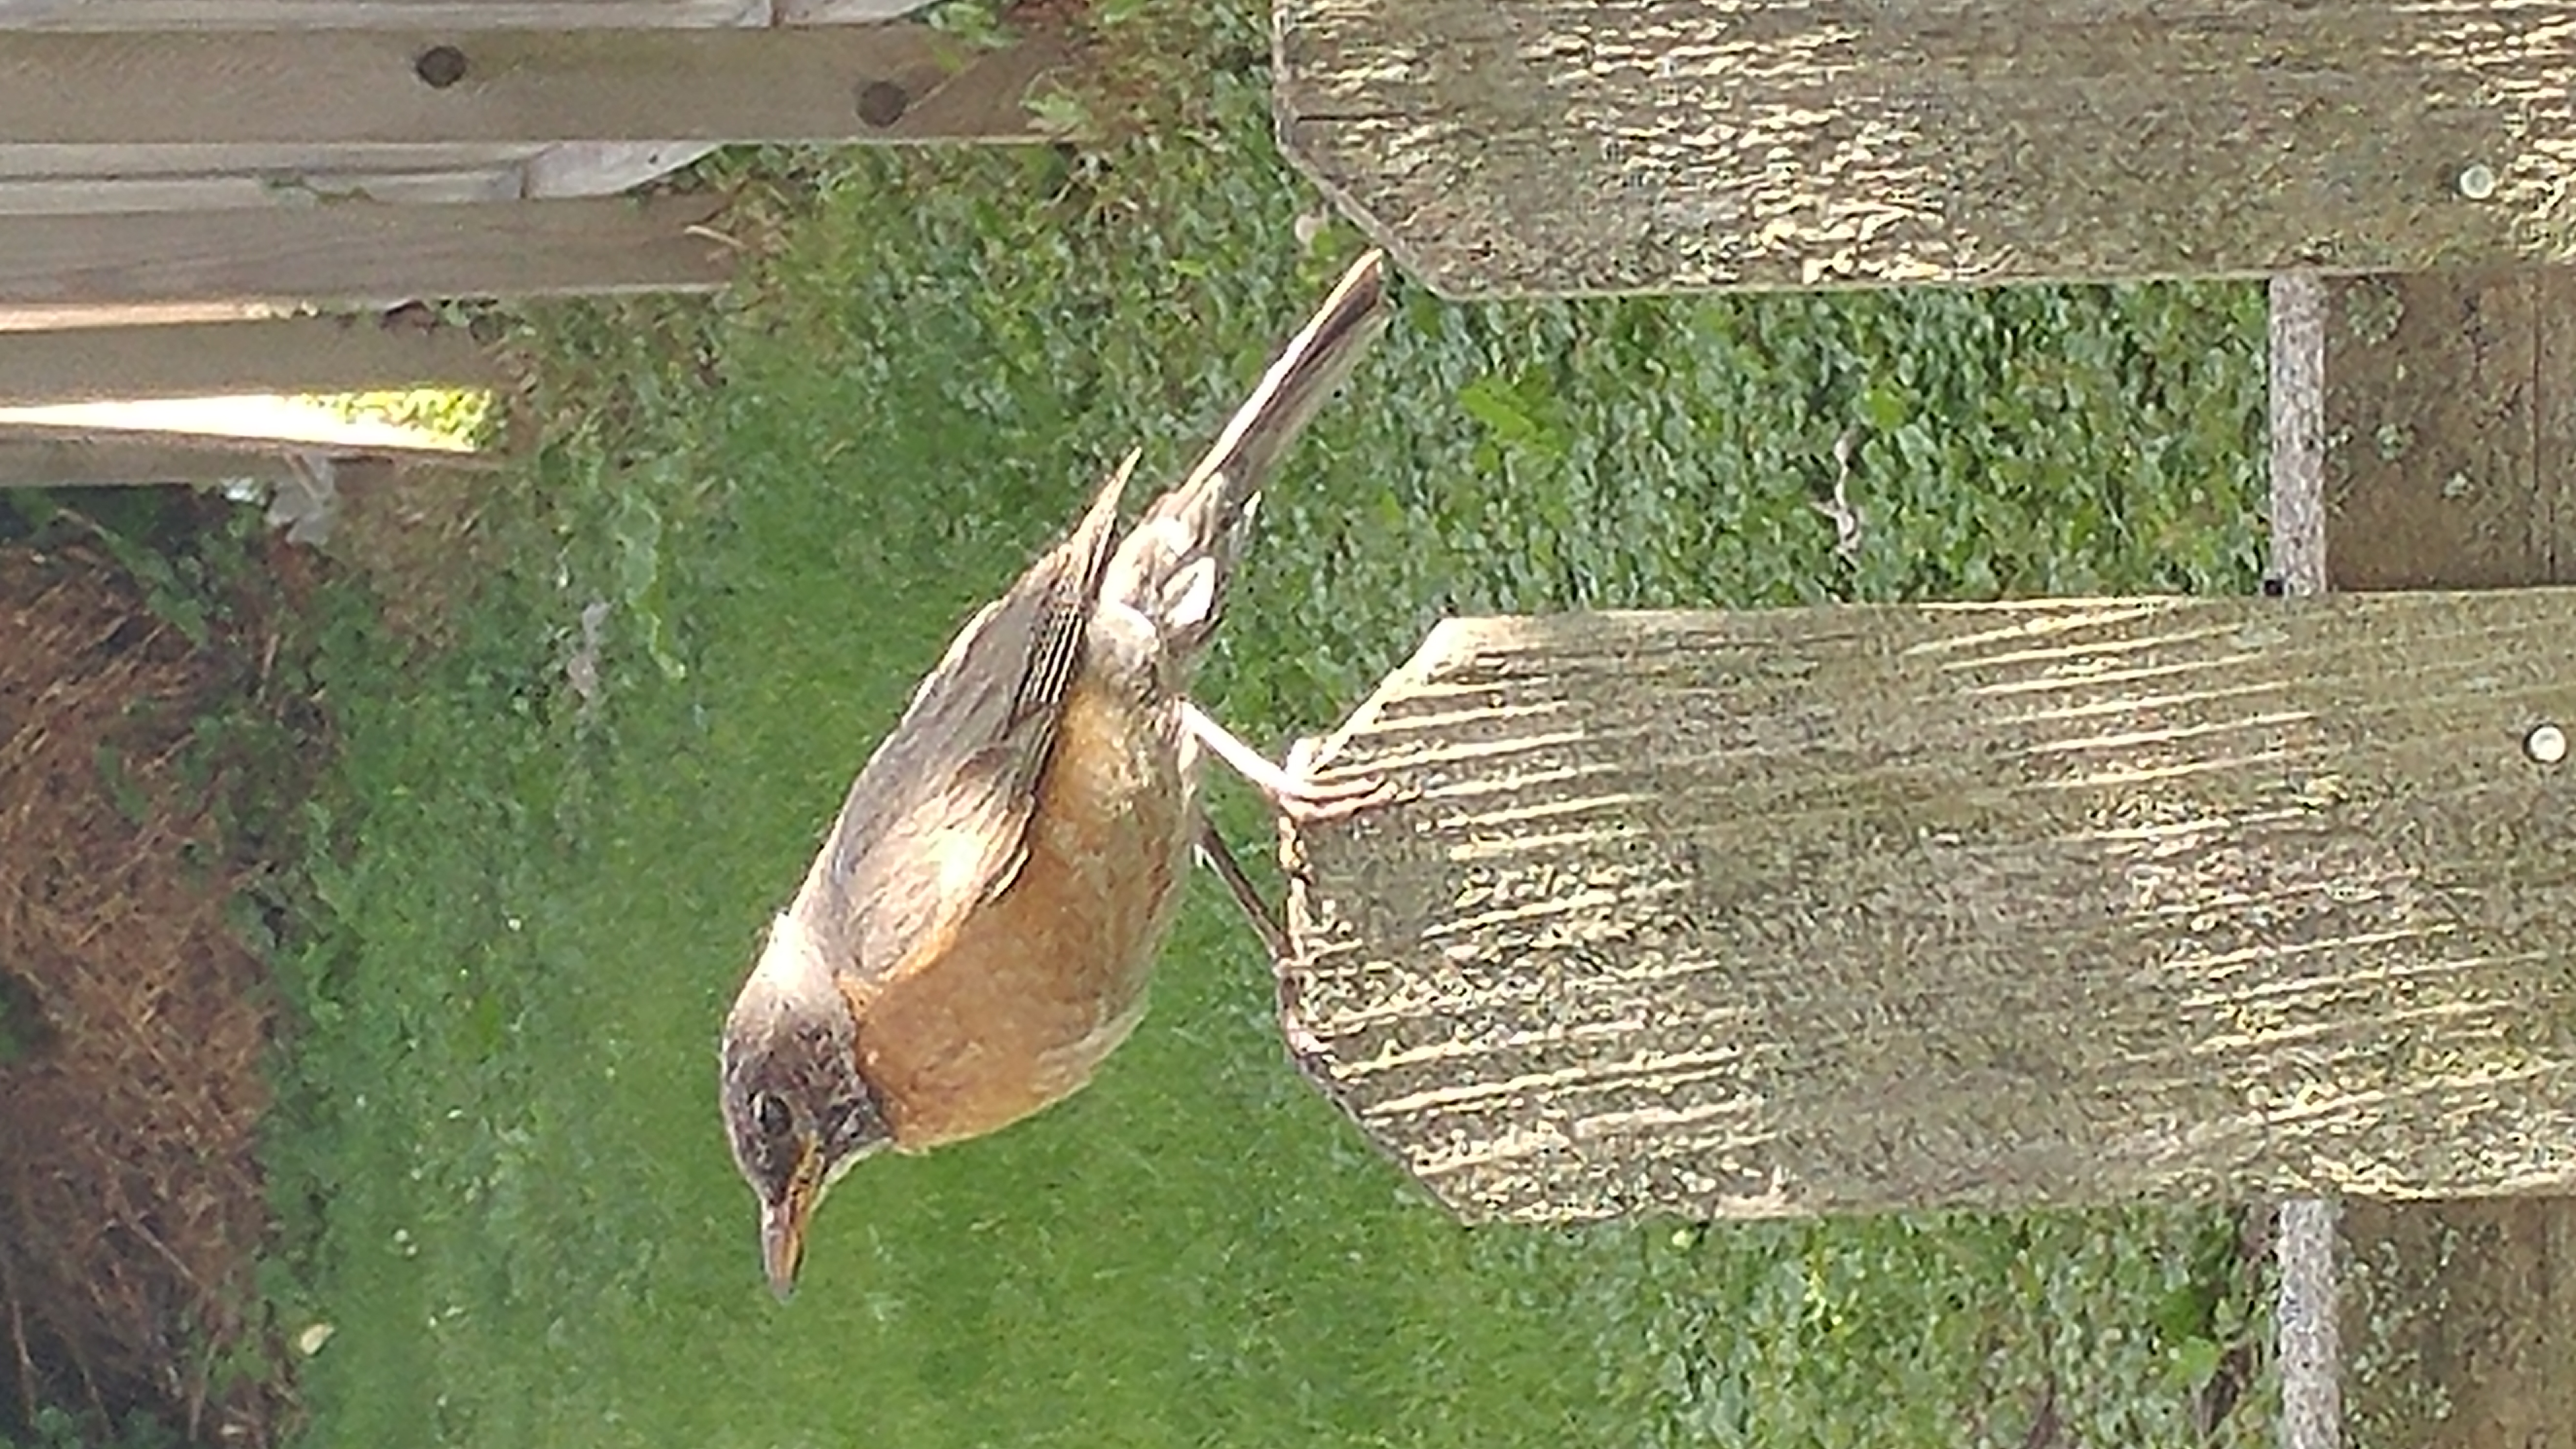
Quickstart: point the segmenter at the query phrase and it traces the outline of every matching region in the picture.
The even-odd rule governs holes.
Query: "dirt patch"
[[[252,694],[274,641],[244,618],[208,620],[198,640],[159,615],[122,571],[89,547],[44,551],[11,545],[0,552],[0,892],[0,1095],[9,1128],[0,1140],[0,1401],[22,1424],[39,1404],[123,1416],[152,1410],[199,1443],[264,1444],[276,1439],[289,1408],[277,1346],[254,1308],[254,1259],[269,1230],[254,1140],[268,1094],[262,1068],[273,1028],[266,969],[227,925],[228,904],[250,868],[230,858],[218,821],[228,774],[198,722]]]

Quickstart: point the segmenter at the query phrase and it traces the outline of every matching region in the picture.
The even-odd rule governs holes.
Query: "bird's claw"
[[[1278,812],[1303,827],[1341,819],[1395,800],[1401,792],[1384,777],[1370,776],[1326,783],[1292,776],[1292,788],[1271,797]]]
[[[1395,792],[1379,777],[1319,783],[1309,773],[1321,741],[1303,737],[1292,747],[1284,764],[1274,763],[1229,732],[1193,704],[1183,700],[1181,718],[1188,733],[1260,792],[1279,815],[1297,824],[1311,824],[1341,818],[1395,798]]]
[[[1398,799],[1402,792],[1385,777],[1373,775],[1329,782],[1317,781],[1311,775],[1312,760],[1320,751],[1322,742],[1314,736],[1300,737],[1291,747],[1279,771],[1281,788],[1268,793],[1279,813],[1301,827],[1341,819]]]

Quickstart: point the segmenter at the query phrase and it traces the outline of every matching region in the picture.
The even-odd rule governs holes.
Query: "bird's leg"
[[[1230,732],[1186,699],[1180,706],[1185,731],[1268,798],[1278,812],[1303,825],[1334,819],[1392,800],[1396,792],[1386,780],[1372,777],[1321,785],[1307,776],[1300,760],[1298,768],[1281,768]]]
[[[1275,965],[1286,961],[1290,950],[1288,934],[1280,916],[1261,896],[1210,817],[1202,811],[1198,813],[1197,852],[1220,877],[1269,952]]]

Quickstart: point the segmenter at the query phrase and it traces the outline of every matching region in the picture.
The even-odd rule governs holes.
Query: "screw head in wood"
[[[2495,173],[2483,163],[2471,163],[2461,170],[2456,179],[2457,189],[2462,196],[2473,201],[2482,201],[2494,195],[2497,184]]]
[[[467,59],[461,50],[452,45],[436,45],[422,52],[415,60],[414,69],[418,78],[433,89],[444,89],[455,85],[466,76],[468,68]]]
[[[909,96],[902,86],[890,81],[872,81],[860,88],[857,97],[857,113],[862,121],[873,127],[881,128],[890,126],[902,117],[909,105]]]
[[[2555,765],[2566,759],[2569,747],[2568,737],[2562,728],[2552,723],[2543,723],[2530,728],[2523,741],[2524,753],[2534,762],[2545,765]]]

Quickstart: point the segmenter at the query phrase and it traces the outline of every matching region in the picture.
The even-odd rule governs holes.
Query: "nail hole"
[[[2528,758],[2537,763],[2545,765],[2556,765],[2567,758],[2569,743],[2566,733],[2556,724],[2544,723],[2532,728],[2525,736],[2523,747]]]
[[[908,110],[909,98],[902,86],[892,82],[875,80],[861,88],[857,98],[857,112],[861,120],[873,127],[882,128],[894,124]]]
[[[466,58],[462,51],[453,45],[437,45],[423,52],[415,59],[415,72],[419,79],[434,89],[444,89],[455,85],[465,77],[468,68]]]

